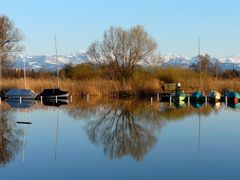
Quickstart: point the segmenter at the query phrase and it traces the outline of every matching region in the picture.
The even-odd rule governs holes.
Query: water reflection
[[[102,145],[106,154],[111,158],[120,158],[126,155],[130,155],[137,160],[141,160],[146,153],[153,147],[156,142],[156,138],[155,129],[160,125],[149,119],[145,119],[137,116],[131,104],[122,102],[121,102],[116,106],[110,106],[98,112],[99,118],[88,123],[86,129],[88,135],[92,142],[98,145]]]
[[[0,115],[1,113],[0,122],[0,165],[3,166],[4,166],[12,160],[19,151],[21,149],[21,145],[22,143],[21,138],[23,134],[23,131],[17,126],[15,121],[7,106],[0,105]]]
[[[22,108],[29,108],[35,105],[36,104],[38,103],[34,100],[28,100],[24,99],[26,100],[12,99],[7,99],[6,101],[10,106],[12,108],[17,108],[15,109]]]
[[[85,120],[84,128],[87,135],[91,142],[102,148],[105,154],[112,159],[119,158],[126,156],[130,156],[136,160],[142,160],[147,153],[153,148],[157,141],[162,128],[168,123],[172,121],[179,121],[189,116],[197,115],[202,118],[211,114],[211,112],[217,112],[212,109],[219,109],[219,104],[210,104],[210,106],[204,106],[204,103],[193,104],[190,106],[184,102],[174,102],[174,106],[168,103],[154,102],[152,105],[149,101],[129,100],[92,99],[89,101],[78,99],[68,105],[69,102],[55,101],[43,102],[43,104],[32,101],[7,101],[8,107],[2,117],[3,129],[2,139],[5,138],[5,143],[8,143],[6,150],[10,152],[2,154],[10,154],[5,162],[9,162],[19,150],[22,146],[24,158],[25,136],[26,126],[16,125],[17,120],[11,116],[11,112],[15,109],[14,111],[24,111],[24,118],[29,111],[37,111],[40,109],[46,109],[55,114],[56,112],[56,128],[55,151],[55,160],[57,158],[59,135],[59,126],[60,112],[66,112],[71,117],[77,120]],[[53,108],[50,106],[58,106],[57,111]],[[199,135],[200,133],[200,120],[199,121]]]
[[[195,114],[200,114],[203,116],[208,116],[212,111],[211,106],[203,106],[203,104],[193,105],[193,107],[189,107],[184,103],[174,103],[174,106],[168,103],[155,103],[151,105],[148,101],[126,100],[120,100],[102,101],[93,103],[82,101],[78,101],[76,106],[77,108],[71,107],[67,113],[76,119],[87,119],[86,128],[86,132],[90,140],[95,144],[103,148],[105,154],[109,156],[111,159],[116,158],[120,158],[127,155],[131,156],[137,160],[142,160],[149,150],[153,148],[157,141],[158,134],[163,126],[170,121],[178,121]],[[199,107],[203,107],[200,110]]]

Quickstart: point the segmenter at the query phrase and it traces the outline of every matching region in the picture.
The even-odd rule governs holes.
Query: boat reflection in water
[[[59,107],[60,106],[69,104],[69,101],[66,99],[60,99],[56,100],[50,99],[45,99],[41,102],[46,106],[54,106]]]
[[[197,109],[201,108],[204,104],[204,102],[202,101],[194,101],[196,102],[191,102],[192,107],[196,108]]]
[[[219,102],[209,102],[210,106],[214,109],[216,110],[220,109],[221,105],[221,103]]]
[[[226,105],[229,105],[227,106],[233,109],[236,109],[240,108],[240,103],[236,103],[230,102]]]
[[[178,102],[174,102],[174,104],[177,109],[181,109],[186,108],[186,104],[185,101],[180,101]]]
[[[29,108],[35,105],[36,104],[38,103],[34,100],[30,100],[24,99],[23,100],[17,99],[7,99],[6,101],[10,106],[12,108],[17,108],[15,109],[20,108],[24,108],[22,109],[27,108]]]

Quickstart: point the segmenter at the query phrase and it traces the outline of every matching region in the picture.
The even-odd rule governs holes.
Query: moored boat
[[[208,99],[209,101],[216,102],[220,101],[221,97],[221,94],[219,92],[215,91],[211,91],[208,95]]]
[[[183,91],[177,91],[175,95],[173,96],[173,100],[177,102],[184,101],[185,101],[185,100],[187,96]]]
[[[229,101],[236,104],[238,103],[240,98],[240,94],[236,91],[227,91],[225,94],[226,98],[227,96],[228,101]]]
[[[42,93],[39,94],[38,98],[42,98],[41,97],[44,99],[68,99],[69,95],[69,92],[58,89],[60,88],[55,88],[53,89],[44,89]]]
[[[202,92],[198,91],[194,92],[190,97],[190,100],[193,101],[198,101],[203,102],[204,100],[204,94]]]
[[[32,99],[32,100],[36,98],[37,94],[33,91],[28,89],[19,89],[13,88],[9,90],[5,93],[5,96],[9,99]]]

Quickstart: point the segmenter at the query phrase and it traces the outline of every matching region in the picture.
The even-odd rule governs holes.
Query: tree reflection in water
[[[4,166],[11,161],[14,157],[19,151],[21,147],[22,141],[21,143],[22,130],[18,129],[13,117],[11,113],[7,109],[6,107],[2,107],[2,105],[0,105],[0,166]]]
[[[131,155],[134,159],[139,160],[143,159],[143,156],[156,144],[155,126],[151,120],[145,119],[137,116],[133,108],[130,106],[121,102],[121,104],[114,106],[107,107],[97,112],[98,119],[91,121],[87,124],[87,133],[91,140],[93,142],[98,145],[102,145],[106,154],[111,158],[120,158],[126,155]]]
[[[199,111],[190,106],[183,108],[172,106],[168,104],[156,102],[151,105],[149,101],[129,100],[101,100],[99,101],[94,101],[87,102],[83,100],[78,100],[76,104],[69,105],[68,114],[77,120],[83,120],[87,121],[86,132],[92,142],[95,144],[103,147],[105,153],[111,158],[120,158],[124,156],[129,155],[137,160],[141,160],[155,144],[157,140],[158,133],[164,125],[170,122],[183,120],[185,117],[195,115],[200,112],[203,117],[209,115],[213,110],[208,106],[203,106]]]

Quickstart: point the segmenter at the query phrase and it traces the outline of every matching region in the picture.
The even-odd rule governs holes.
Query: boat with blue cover
[[[33,100],[35,99],[37,95],[34,91],[27,89],[17,89],[13,88],[9,90],[5,93],[5,96],[10,99],[21,99],[19,98],[24,99]]]
[[[190,100],[193,101],[200,101],[200,102],[204,101],[204,94],[202,92],[198,91],[194,92],[190,97]]]
[[[240,94],[236,91],[227,91],[225,94],[226,98],[227,96],[228,101],[230,101],[234,103],[238,103],[240,98]]]

